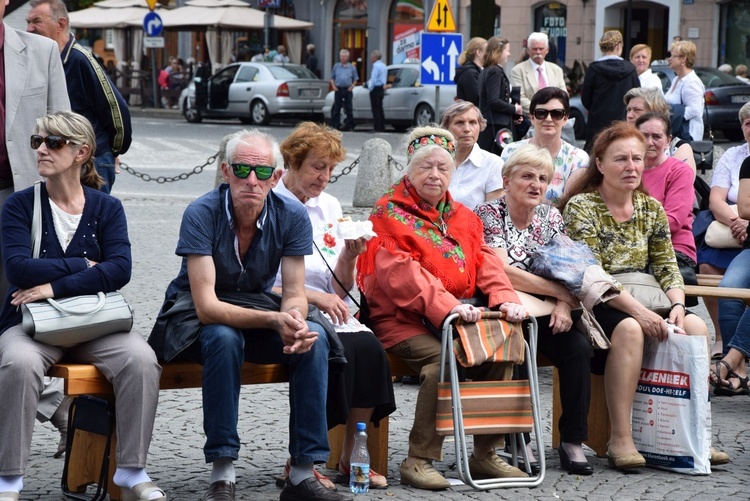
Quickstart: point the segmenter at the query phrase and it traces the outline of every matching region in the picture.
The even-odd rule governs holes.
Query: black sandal
[[[746,376],[744,378],[735,373],[730,365],[724,360],[714,361],[714,370],[710,370],[709,384],[714,388],[714,394],[718,396],[750,395],[750,378]],[[725,378],[720,378],[721,364],[727,369],[727,374]],[[737,379],[739,382],[739,386],[735,388],[730,379]]]

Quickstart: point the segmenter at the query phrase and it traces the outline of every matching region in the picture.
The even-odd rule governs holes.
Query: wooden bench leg
[[[610,433],[610,424],[604,388],[604,377],[591,374],[591,399],[588,417],[588,439],[585,443],[601,457],[605,457]],[[553,399],[552,432],[552,447],[556,449],[560,442],[558,424],[562,411],[559,389],[559,376],[557,368],[553,368]]]
[[[384,417],[380,422],[378,427],[374,427],[372,423],[368,423],[367,429],[368,439],[368,451],[370,455],[370,460],[371,468],[381,474],[387,475],[388,469],[388,449],[389,417]],[[337,470],[346,431],[345,425],[339,425],[330,430],[328,434],[330,453],[328,461],[326,464],[327,468]]]
[[[588,439],[586,443],[590,448],[594,450],[599,457],[606,457],[607,445],[611,429],[606,400],[604,384],[604,376],[595,375],[591,374],[591,400],[588,417]]]
[[[98,483],[106,444],[106,436],[75,429],[73,445],[68,462],[67,486],[72,492],[85,492],[87,485]],[[115,485],[112,479],[117,466],[116,461],[116,438],[114,432],[111,439],[109,471],[108,492],[112,501],[121,501],[121,488]]]

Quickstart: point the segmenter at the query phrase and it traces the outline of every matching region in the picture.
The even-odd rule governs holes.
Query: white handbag
[[[133,311],[123,296],[117,291],[108,293],[99,292],[95,295],[84,295],[58,299],[50,299],[21,305],[23,331],[35,340],[54,346],[69,347],[117,332],[126,332],[132,329],[133,321]],[[34,210],[31,229],[33,250],[31,255],[38,259],[41,242],[41,193],[40,184],[36,183],[34,189]]]

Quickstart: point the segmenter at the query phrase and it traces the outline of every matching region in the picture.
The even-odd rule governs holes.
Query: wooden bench
[[[100,465],[106,443],[106,437],[77,430],[73,443],[74,447],[68,469],[67,483],[70,490],[83,493],[88,485],[97,483]],[[82,364],[58,364],[52,366],[48,372],[49,376],[63,378],[65,394],[70,396],[96,395],[114,402],[113,388],[102,373],[92,365]],[[202,366],[194,363],[181,362],[163,363],[160,390],[198,388],[202,387]],[[242,368],[241,380],[243,385],[252,384],[288,383],[288,374],[286,366],[279,364],[254,364],[246,362]],[[368,447],[371,457],[372,469],[383,472],[388,472],[388,418],[383,418],[377,428],[368,423]],[[333,469],[337,469],[345,432],[344,425],[333,428],[329,432],[330,455],[326,467]],[[112,501],[122,500],[120,488],[111,481],[116,468],[116,438],[113,433],[109,471],[108,492]],[[394,376],[408,375],[414,373],[405,364],[394,357],[390,357],[391,369]],[[200,436],[196,433],[196,445]]]

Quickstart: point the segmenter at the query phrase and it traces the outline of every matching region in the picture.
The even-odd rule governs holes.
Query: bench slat
[[[50,369],[47,374],[52,377],[60,377],[65,379],[65,393],[72,396],[88,394],[112,394],[112,387],[101,372],[92,365],[84,364],[55,364]],[[160,389],[200,388],[202,384],[202,368],[200,364],[185,362],[164,363],[160,384]],[[281,364],[256,364],[245,362],[242,367],[241,378],[242,384],[263,384],[288,382],[288,372],[287,367]]]

